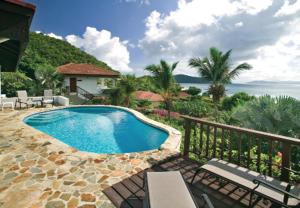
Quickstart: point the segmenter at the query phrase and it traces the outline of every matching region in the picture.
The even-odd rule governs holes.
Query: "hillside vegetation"
[[[96,65],[107,69],[112,70],[107,64],[103,62],[98,60],[93,56],[88,54],[65,41],[49,37],[45,35],[31,32],[29,38],[29,43],[27,47],[19,65],[18,70],[25,73],[29,77],[34,79],[34,73],[35,69],[42,65],[50,65],[54,67],[58,67],[58,66],[73,62],[74,63],[87,63]]]

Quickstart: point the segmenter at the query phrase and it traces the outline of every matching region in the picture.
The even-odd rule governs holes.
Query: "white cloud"
[[[242,27],[243,26],[243,22],[239,22],[234,25],[237,27]]]
[[[55,34],[51,32],[52,33],[44,34],[46,35],[53,38],[61,40],[63,40],[63,37]]]
[[[291,79],[293,80],[300,79],[296,66],[300,66],[300,41],[296,42],[298,36],[300,31],[294,29],[300,26],[296,20],[300,20],[300,16],[294,18],[291,16],[273,18],[276,12],[282,10],[285,4],[271,0],[193,0],[189,1],[183,0],[178,0],[178,8],[166,14],[159,13],[158,11],[152,11],[145,21],[146,30],[143,37],[139,42],[139,47],[144,53],[148,62],[147,64],[156,62],[162,58],[171,62],[182,60],[175,72],[195,75],[196,71],[186,65],[190,57],[202,57],[207,55],[209,47],[215,46],[225,51],[233,48],[233,64],[246,61],[253,65],[254,69],[246,73],[239,80],[248,81],[256,78],[274,80],[281,78],[283,80]],[[292,5],[294,6],[298,5],[298,1]],[[294,13],[296,11],[284,13]],[[290,45],[292,40],[294,45]]]
[[[74,35],[70,35],[66,36],[66,40],[73,45],[85,51],[90,54],[95,56],[99,60],[103,61],[113,68],[121,72],[128,73],[134,71],[129,67],[130,59],[130,55],[127,46],[129,43],[128,41],[122,42],[119,37],[112,37],[111,32],[104,30],[99,31],[95,28],[91,27],[86,27],[86,31],[84,33],[82,37]]]
[[[254,59],[245,60],[253,66],[253,70],[244,73],[240,76],[240,80],[242,81],[268,78],[270,80],[279,81],[300,80],[300,65],[298,60],[300,59],[300,21],[296,21],[291,25],[296,29],[289,34],[282,37],[274,44],[261,47],[257,49],[257,55]]]
[[[124,2],[128,3],[137,2],[141,4],[150,5],[150,0],[124,0]]]
[[[299,11],[300,11],[300,0],[297,0],[293,3],[291,3],[287,0],[285,0],[285,1],[282,7],[276,12],[275,17],[283,16],[288,15],[294,14],[295,13]]]
[[[61,36],[54,34],[53,32],[49,33],[44,33],[41,31],[35,31],[35,33],[39,34],[43,33],[41,34],[57,39],[62,40],[65,39]]]

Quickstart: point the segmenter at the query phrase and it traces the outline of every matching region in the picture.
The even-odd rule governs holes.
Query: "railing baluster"
[[[236,138],[238,139],[237,143],[238,141],[238,165],[242,164],[241,163],[241,148],[242,136],[240,133],[240,137]]]
[[[233,132],[234,131],[230,130],[230,134],[228,139],[229,145],[229,162],[233,161],[232,160],[232,144]]]
[[[272,140],[269,140],[269,146],[268,144],[269,148],[268,150],[269,158],[269,163],[268,170],[269,176],[272,176],[272,171],[273,157],[273,144]]]
[[[214,134],[213,149],[213,158],[217,157],[216,156],[216,149],[217,135],[217,128],[215,125],[214,130]]]
[[[222,129],[221,140],[221,149],[220,147],[221,151],[220,156],[223,161],[224,153],[224,144],[225,140],[224,136],[225,132],[223,127]]]
[[[203,149],[202,151],[203,147],[203,134],[204,128],[203,127],[203,123],[201,123],[200,128],[200,145],[199,143],[200,147],[200,154],[201,156]]]
[[[185,120],[185,132],[184,147],[183,156],[188,157],[189,157],[190,140],[191,128],[191,121],[189,120]]]
[[[196,133],[197,135],[196,130],[196,123],[195,126],[193,129],[193,140],[192,138],[193,145],[192,143],[193,147],[193,153],[197,154],[198,150],[197,152],[196,143],[197,140]]]
[[[261,156],[261,138],[258,138],[257,153],[257,163],[256,164],[257,168],[257,172],[260,172]]]
[[[206,157],[209,158],[209,141],[210,127],[211,126],[207,125],[206,134]]]
[[[248,145],[247,160],[247,168],[249,168],[251,163],[251,159],[252,161],[251,156],[251,136],[250,138],[248,134]]]
[[[290,153],[291,145],[288,143],[282,143],[282,148],[283,146],[282,153],[282,159],[281,176],[281,180],[288,182],[289,182],[289,171],[284,168],[290,168]]]

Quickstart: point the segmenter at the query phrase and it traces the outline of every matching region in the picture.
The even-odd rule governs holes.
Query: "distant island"
[[[205,84],[209,83],[206,79],[199,77],[195,77],[187,75],[182,74],[178,74],[174,76],[175,80],[179,83],[192,83],[201,84]]]
[[[179,83],[185,83],[202,84],[209,84],[209,81],[201,77],[196,77],[183,74],[178,74],[174,76],[175,80]],[[295,84],[300,85],[300,81],[274,81],[260,80],[257,80],[248,82],[244,83],[240,83],[243,84],[259,85],[266,84],[268,85],[273,84]]]

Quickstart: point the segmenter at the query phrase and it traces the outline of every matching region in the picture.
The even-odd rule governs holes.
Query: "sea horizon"
[[[289,96],[294,98],[300,100],[300,84],[286,83],[273,83],[268,83],[234,83],[226,85],[226,95],[230,96],[238,92],[244,92],[250,95],[256,96],[257,97],[265,95],[269,95],[273,97],[284,96]],[[185,89],[189,87],[192,86],[202,89],[202,93],[207,91],[209,87],[210,84],[186,83],[178,83]]]

